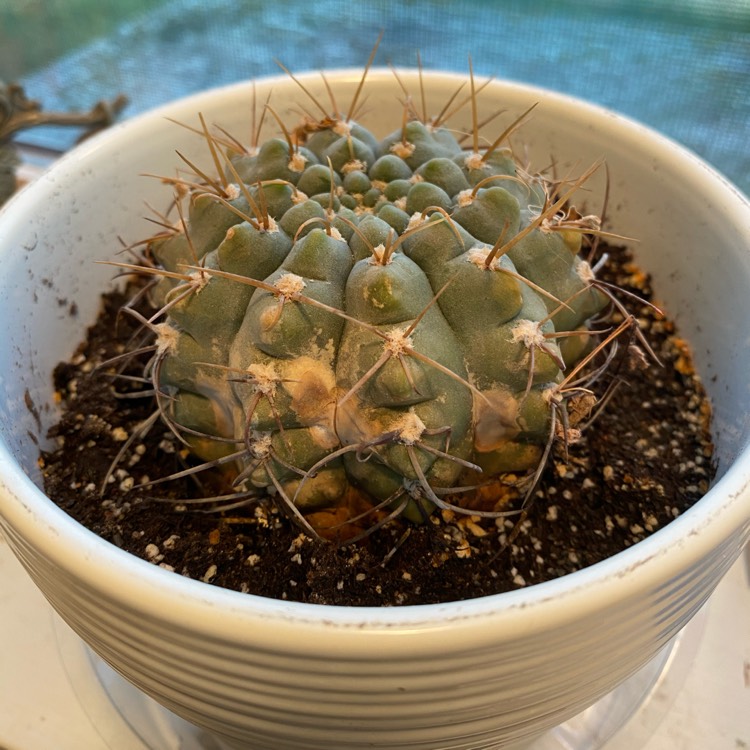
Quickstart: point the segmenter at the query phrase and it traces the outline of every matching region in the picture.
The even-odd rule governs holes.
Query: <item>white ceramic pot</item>
[[[653,274],[659,297],[691,343],[714,406],[718,477],[710,491],[694,508],[646,540],[608,560],[571,575],[511,593],[456,603],[395,608],[343,608],[276,601],[227,591],[162,570],[99,539],[52,504],[39,487],[38,446],[56,415],[50,374],[56,362],[68,358],[97,310],[112,271],[93,261],[115,256],[118,235],[132,241],[149,233],[141,217],[144,200],[161,206],[164,187],[140,173],[173,173],[176,147],[190,158],[202,155],[202,139],[166,120],[195,121],[197,112],[239,134],[249,132],[250,86],[240,85],[197,95],[117,126],[79,147],[9,203],[0,216],[0,320],[4,321],[0,357],[0,521],[8,541],[49,601],[90,646],[126,678],[178,714],[217,733],[233,746],[263,750],[349,750],[362,747],[484,750],[521,745],[597,700],[653,657],[696,613],[740,552],[750,533],[750,405],[748,325],[750,318],[750,205],[735,189],[692,154],[633,122],[576,100],[519,85],[493,81],[482,93],[480,116],[503,107],[511,117],[540,102],[522,135],[534,163],[543,165],[554,153],[561,173],[606,157],[612,179],[609,219],[613,231],[642,239],[636,251],[642,267]],[[373,71],[368,81],[367,125],[383,136],[382,113],[400,92],[390,71]],[[433,73],[426,78],[429,103],[436,108],[451,95],[460,77]],[[275,103],[305,99],[293,82],[282,78],[258,82],[259,101],[273,87]],[[328,75],[340,102],[350,100],[361,72],[345,71]],[[327,101],[320,77],[301,76],[306,85]],[[401,73],[409,89],[419,91],[415,72]],[[591,194],[601,195],[603,175]]]

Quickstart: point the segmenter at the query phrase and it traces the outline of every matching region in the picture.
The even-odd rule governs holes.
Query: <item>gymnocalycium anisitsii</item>
[[[528,117],[533,106],[492,139],[480,138],[475,103],[479,92],[472,73],[464,101],[456,94],[437,117],[428,118],[407,94],[393,109],[394,131],[380,139],[355,119],[359,88],[347,112],[341,112],[330,89],[330,111],[301,86],[323,116],[307,116],[290,130],[267,102],[250,146],[243,146],[225,130],[211,132],[202,116],[194,131],[205,140],[214,166],[207,170],[182,157],[192,177],[161,178],[173,186],[178,215],[144,243],[149,263],[120,265],[152,276],[150,295],[157,311],[149,320],[134,312],[155,338],[145,370],[158,407],[131,439],[162,420],[194,455],[192,467],[158,481],[212,468],[227,476],[227,493],[202,500],[220,511],[270,498],[311,536],[321,533],[308,519],[365,497],[370,508],[356,517],[365,535],[398,515],[419,524],[436,509],[490,516],[503,515],[502,508],[480,509],[462,500],[493,479],[526,475],[532,486],[555,441],[572,442],[597,401],[589,387],[605,368],[621,334],[640,335],[636,323],[587,261],[603,232],[599,217],[578,213],[569,200],[599,164],[577,177],[558,179],[532,172],[514,157],[509,138]],[[472,130],[463,139],[445,124],[464,102],[472,111]],[[260,139],[260,129],[275,118],[280,136]],[[619,323],[590,321],[617,310]]]

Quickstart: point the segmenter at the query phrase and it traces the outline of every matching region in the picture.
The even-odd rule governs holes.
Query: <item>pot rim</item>
[[[346,607],[275,600],[219,588],[162,569],[104,541],[58,508],[29,478],[0,439],[0,510],[15,539],[32,539],[55,564],[95,590],[112,592],[138,612],[157,613],[172,622],[190,622],[204,631],[236,638],[238,628],[260,620],[281,629],[302,625],[330,636],[327,647],[335,649],[342,631],[365,633],[375,631],[419,635],[420,639],[448,628],[470,631],[502,616],[503,626],[524,634],[552,618],[563,623],[584,611],[598,611],[624,596],[636,596],[648,579],[660,579],[666,587],[686,570],[698,570],[702,559],[743,526],[750,526],[750,452],[745,444],[720,479],[696,505],[646,539],[608,559],[562,577],[509,592],[466,601],[393,607]],[[613,139],[629,141],[671,163],[685,181],[700,182],[707,201],[713,199],[738,226],[750,227],[750,203],[735,186],[692,152],[663,135],[621,114],[567,95],[516,82],[495,80],[489,84],[492,90],[543,99],[545,107],[563,117],[574,108],[583,111],[588,119],[609,130]],[[47,179],[24,187],[1,211],[0,242],[3,238],[2,223],[17,221],[61,175],[81,160],[94,163],[99,153],[114,144],[145,134],[154,120],[194,113],[250,88],[246,81],[194,94],[124,121],[80,144],[51,167]],[[361,78],[361,69],[328,70],[325,74],[332,85]],[[368,76],[368,85],[394,80],[392,70],[373,67]],[[467,80],[464,74],[424,70],[424,80]],[[285,75],[258,78],[255,83],[277,87],[291,83]],[[295,75],[303,83],[320,80],[318,72]],[[407,80],[417,80],[415,69],[397,70]]]

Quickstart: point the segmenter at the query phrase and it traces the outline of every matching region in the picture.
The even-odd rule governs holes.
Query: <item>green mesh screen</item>
[[[280,71],[273,59],[277,57],[294,71],[363,65],[381,28],[385,33],[376,64],[415,65],[417,49],[426,67],[465,71],[470,53],[476,72],[545,86],[597,102],[649,124],[697,152],[746,192],[750,191],[750,0],[683,0],[495,2],[434,0],[343,2],[339,0],[242,1],[172,0],[152,3],[145,0],[0,0],[0,78],[19,80],[31,96],[54,108],[86,108],[94,101],[123,91],[132,101],[125,114],[132,114],[195,90]],[[24,133],[23,141],[62,149],[72,142],[71,134],[51,129]]]

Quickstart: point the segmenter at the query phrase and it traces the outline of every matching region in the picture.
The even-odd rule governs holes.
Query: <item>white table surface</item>
[[[659,688],[653,698],[603,750],[750,750],[750,576],[745,556],[731,570],[710,601],[694,659],[681,674]],[[92,723],[73,689],[60,650],[60,621],[24,572],[0,534],[0,750],[144,750],[144,746],[128,732],[109,731],[106,740]]]

